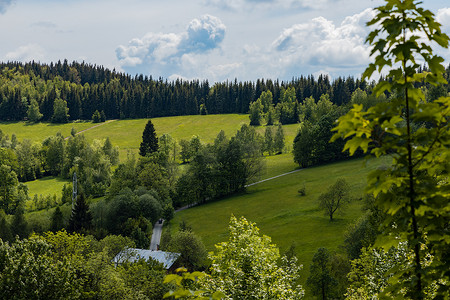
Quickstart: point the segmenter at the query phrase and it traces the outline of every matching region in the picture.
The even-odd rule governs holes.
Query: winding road
[[[151,240],[150,249],[151,250],[157,251],[158,250],[158,246],[160,243],[161,236],[163,224],[164,220],[161,224],[158,221],[154,226]],[[287,175],[301,171],[303,169],[298,169],[293,171],[285,173],[272,177],[253,183],[247,185],[244,187],[249,187],[258,184],[281,177]],[[194,206],[196,205],[193,205],[189,206],[185,206],[180,208],[175,211],[175,213],[189,208]]]

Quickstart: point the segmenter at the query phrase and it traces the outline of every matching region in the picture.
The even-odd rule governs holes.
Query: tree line
[[[185,81],[180,79],[170,82],[161,78],[156,79],[142,75],[132,76],[99,66],[75,62],[70,63],[66,61],[48,64],[11,62],[0,62],[0,120],[23,120],[28,117],[27,112],[31,104],[37,106],[42,115],[39,119],[43,121],[51,121],[54,114],[55,102],[65,101],[68,120],[91,119],[95,111],[103,112],[106,119],[144,118],[181,115],[237,113],[248,113],[249,104],[259,98],[264,91],[271,91],[275,105],[282,101],[283,90],[293,87],[296,99],[301,102],[306,98],[311,97],[317,99],[323,94],[328,94],[332,102],[338,105],[347,103],[351,93],[358,88],[365,90],[368,84],[364,81],[351,77],[345,78],[340,77],[332,81],[325,75],[320,75],[317,79],[313,76],[301,76],[288,81],[258,79],[256,82],[240,82],[236,80],[210,84],[207,80],[201,81],[197,80]]]

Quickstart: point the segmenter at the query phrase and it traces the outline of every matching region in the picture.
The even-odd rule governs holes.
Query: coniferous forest
[[[449,49],[450,37],[442,32],[432,13],[417,6],[422,2],[411,0],[386,0],[386,5],[375,9],[376,14],[366,26],[379,25],[367,38],[373,59],[359,80],[352,77],[330,79],[327,75],[294,77],[289,81],[272,80],[211,82],[204,80],[167,80],[144,75],[133,76],[91,64],[67,61],[47,64],[32,62],[0,62],[0,122],[30,124],[40,122],[65,123],[78,120],[92,120],[94,124],[110,119],[130,119],[203,114],[249,114],[250,124],[240,121],[240,129],[229,138],[222,129],[212,143],[202,143],[198,134],[178,141],[167,133],[157,133],[151,119],[147,120],[137,158],[130,150],[125,161],[119,161],[119,148],[108,139],[91,141],[73,127],[68,138],[59,133],[36,142],[0,132],[0,299],[303,299],[449,299],[450,265],[450,183],[450,69],[426,42]],[[198,231],[206,230],[223,240],[225,235],[214,228],[221,217],[215,213],[238,205],[243,205],[231,213],[226,241],[215,245],[215,251],[208,253]],[[52,176],[65,182],[60,197],[29,196],[27,182]],[[174,267],[152,260],[131,260],[134,248],[166,251],[166,257],[177,254]],[[276,169],[273,157],[266,160],[266,154],[283,159],[283,152],[289,152],[303,172]],[[299,252],[294,242],[283,254],[265,233],[270,229],[284,241],[300,236]],[[352,166],[332,163],[366,155],[364,173]],[[286,124],[299,124],[291,147],[285,147],[284,130]],[[250,211],[263,222],[262,231],[244,216],[234,217],[242,211]],[[272,172],[286,173],[259,180],[267,162],[272,162]],[[253,190],[249,187],[270,180],[271,184]],[[294,173],[305,175],[273,181],[282,176]],[[359,218],[337,217],[345,212]],[[166,228],[160,242],[158,228]],[[313,255],[311,244],[321,243]],[[203,225],[193,228],[191,220]],[[303,260],[297,259],[298,253],[304,254]],[[310,269],[302,272],[303,263]],[[264,137],[260,132],[265,124]]]
[[[237,80],[217,83],[196,80],[188,81],[178,80],[170,82],[161,78],[156,79],[141,74],[134,77],[99,66],[75,62],[70,63],[66,61],[48,65],[35,62],[26,63],[16,62],[0,63],[0,120],[16,121],[26,119],[27,109],[32,99],[36,100],[43,115],[41,121],[48,121],[52,119],[54,104],[58,98],[67,102],[69,120],[85,119],[90,121],[95,111],[103,111],[107,119],[147,118],[154,117],[199,114],[202,104],[209,114],[240,113],[247,113],[250,103],[258,99],[263,91],[271,91],[274,105],[278,104],[283,90],[292,87],[296,90],[296,98],[300,102],[309,97],[319,99],[321,95],[328,94],[332,103],[339,105],[347,103],[354,91],[358,88],[364,90],[368,88],[368,83],[352,77],[338,78],[332,81],[326,76],[301,76],[288,82],[268,79],[261,79],[254,82],[241,82]]]

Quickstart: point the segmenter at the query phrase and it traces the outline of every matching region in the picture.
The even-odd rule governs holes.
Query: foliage
[[[279,122],[282,124],[294,124],[299,122],[298,105],[298,101],[296,98],[296,93],[294,87],[290,87],[286,89],[282,88],[281,92],[280,101],[276,106],[277,112],[279,116]]]
[[[89,206],[85,199],[84,193],[80,193],[77,198],[68,223],[68,232],[89,232],[92,228],[92,215],[89,209]]]
[[[414,252],[409,249],[408,245],[404,242],[400,242],[395,246],[386,251],[381,248],[364,248],[360,258],[353,260],[351,270],[348,276],[350,284],[347,290],[347,299],[364,299],[376,297],[384,297],[391,298],[397,295],[400,297],[406,297],[407,289],[395,290],[399,280],[401,285],[406,285],[411,278],[400,279],[396,272],[410,268],[414,263]],[[434,282],[424,290],[424,299],[435,299],[438,285]],[[434,258],[428,254],[422,258],[422,265],[430,265]]]
[[[325,248],[319,248],[314,255],[310,269],[310,274],[307,280],[307,285],[311,290],[313,295],[322,300],[328,299],[332,299],[335,293],[337,286],[337,282],[335,278],[331,276],[330,263],[330,255],[329,251]]]
[[[93,113],[92,118],[92,122],[95,123],[100,123],[102,120],[100,112],[97,110]]]
[[[263,151],[267,151],[269,155],[272,155],[274,151],[274,144],[272,128],[268,126],[267,126],[265,130],[264,137],[264,144]]]
[[[335,108],[327,114],[321,116],[317,123],[313,123],[306,119],[301,125],[297,135],[294,140],[293,151],[294,157],[294,161],[298,163],[301,167],[307,167],[336,161],[344,159],[348,157],[348,154],[341,151],[345,142],[340,140],[330,144],[329,141],[333,134],[332,134],[331,130],[335,125],[335,120],[343,113],[342,109]]]
[[[63,136],[59,133],[54,136],[51,136],[45,139],[42,143],[42,151],[44,158],[44,170],[50,174],[56,176],[61,175],[65,162],[65,151],[66,145]]]
[[[200,115],[207,115],[208,113],[207,109],[205,104],[201,104],[199,110]]]
[[[199,280],[207,276],[205,273],[196,271],[191,273],[184,268],[178,268],[176,272],[182,275],[174,274],[167,275],[164,279],[164,284],[173,284],[176,288],[175,292],[172,290],[165,294],[163,298],[188,299],[223,299],[225,295],[223,293],[216,291],[217,292],[212,292],[205,289],[201,289],[197,287]]]
[[[320,194],[319,199],[318,197],[319,207],[324,211],[325,215],[329,216],[331,222],[333,219],[333,215],[339,210],[340,212],[351,199],[350,196],[350,188],[348,184],[345,179],[339,178],[333,185],[329,187],[325,193]]]
[[[444,77],[443,59],[435,54],[429,44],[435,43],[445,48],[449,46],[449,37],[442,32],[432,13],[418,6],[420,2],[409,0],[399,1],[387,0],[386,5],[376,8],[377,15],[367,25],[379,25],[368,35],[367,42],[373,45],[371,54],[375,56],[375,63],[370,63],[364,74],[364,78],[370,78],[373,74],[389,68],[389,81],[380,81],[373,90],[377,96],[385,92],[392,92],[391,102],[378,104],[364,112],[361,105],[355,105],[349,113],[340,119],[333,139],[340,137],[348,138],[345,147],[352,154],[359,148],[373,156],[390,155],[393,159],[392,165],[371,173],[368,180],[368,191],[376,196],[377,204],[386,214],[383,235],[407,240],[409,245],[414,251],[414,264],[405,269],[396,271],[401,278],[412,276],[409,284],[399,279],[394,289],[398,292],[407,288],[406,298],[424,299],[424,291],[436,277],[449,281],[450,262],[445,256],[450,243],[450,237],[448,229],[449,215],[448,171],[450,170],[450,126],[449,122],[450,104],[450,97],[441,97],[434,101],[427,102],[424,93],[417,85],[421,83],[437,86],[447,83]],[[425,255],[420,246],[425,244],[435,257],[434,263],[426,268],[421,261]],[[423,61],[428,65],[429,71],[418,72]],[[448,295],[448,287],[442,286],[439,293]]]
[[[305,184],[303,184],[298,191],[298,194],[301,196],[306,196],[306,188]]]
[[[27,238],[29,234],[28,224],[24,216],[24,211],[22,207],[19,207],[14,213],[11,223],[11,232],[14,237],[22,239]]]
[[[148,121],[144,129],[142,136],[142,141],[139,148],[139,153],[141,156],[145,156],[157,151],[158,149],[158,139],[155,131],[154,126],[151,120],[148,120]]]
[[[273,145],[274,151],[276,154],[280,154],[282,153],[285,146],[285,137],[283,127],[280,123],[277,127],[277,129],[274,138]]]
[[[261,147],[262,147],[262,139],[256,132],[253,127],[244,124],[241,128],[231,140],[227,140],[223,133],[220,133],[216,139],[214,146],[207,146],[197,152],[185,173],[179,179],[176,185],[176,192],[175,205],[178,206],[202,203],[243,190],[248,182],[260,175],[263,167]],[[183,150],[183,143],[180,143]]]
[[[25,139],[15,147],[15,151],[17,158],[18,167],[17,171],[19,180],[23,182],[28,181],[34,180],[42,176],[42,163],[41,156],[42,150],[40,145],[36,143],[32,144],[31,140]]]
[[[80,297],[81,282],[73,265],[64,257],[60,260],[54,260],[50,247],[44,240],[37,238],[33,238],[28,240],[16,241],[11,244],[5,243],[0,240],[0,288],[3,298],[8,299],[75,299]]]
[[[249,111],[250,125],[255,126],[257,126],[261,125],[261,121],[263,118],[263,106],[261,102],[261,101],[260,97],[259,99],[251,103],[250,102]]]
[[[154,78],[142,75],[134,76],[108,69],[103,66],[74,62],[70,63],[66,60],[47,64],[32,62],[27,63],[15,62],[1,62],[0,67],[0,92],[3,96],[0,101],[0,120],[23,120],[26,115],[29,99],[35,99],[39,104],[44,121],[50,120],[53,113],[53,103],[58,98],[66,100],[69,110],[70,120],[91,120],[94,110],[103,111],[107,119],[130,118],[149,118],[166,116],[195,115],[203,112],[202,107],[207,107],[210,114],[238,113],[247,113],[250,103],[262,96],[264,91],[273,93],[273,104],[280,102],[282,88],[291,87],[295,90],[299,101],[311,96],[317,99],[324,93],[329,93],[333,102],[340,105],[347,103],[352,92],[357,88],[364,89],[367,83],[351,77],[338,77],[331,82],[327,76],[321,75],[317,78],[313,76],[301,76],[290,81],[262,80],[241,82],[235,81],[210,83],[206,80],[182,80],[168,81],[162,78]]]
[[[18,181],[17,176],[15,172],[11,170],[11,167],[3,164],[0,167],[0,209],[4,210],[7,213],[14,213],[15,202],[17,201],[17,191]]]
[[[50,230],[54,232],[60,231],[60,230],[64,228],[64,222],[63,215],[59,206],[57,206],[52,216]]]
[[[204,245],[199,237],[194,233],[190,231],[184,230],[180,230],[174,235],[170,237],[168,244],[162,245],[162,248],[167,251],[181,253],[181,255],[176,262],[180,265],[185,267],[190,270],[202,270],[206,267],[207,263],[207,253]]]
[[[54,123],[67,123],[69,118],[68,112],[70,108],[67,108],[67,102],[61,99],[55,99],[54,104],[53,110],[53,114],[51,120]]]
[[[219,291],[226,295],[226,299],[299,299],[303,297],[303,289],[297,283],[299,276],[299,268],[296,264],[296,258],[289,261],[282,257],[282,265],[277,261],[280,257],[278,248],[271,243],[271,239],[267,236],[259,236],[259,230],[255,224],[248,221],[243,217],[239,220],[232,216],[230,220],[228,241],[216,244],[216,252],[210,254],[211,264],[211,275],[200,283],[208,290]]]
[[[42,118],[43,114],[41,114],[39,110],[39,106],[36,100],[35,99],[31,99],[30,101],[30,105],[28,107],[27,113],[27,117],[30,122],[35,123],[39,121]]]

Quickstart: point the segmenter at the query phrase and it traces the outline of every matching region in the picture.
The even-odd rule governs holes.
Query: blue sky
[[[381,0],[197,0],[190,1],[174,0],[157,1],[143,0],[0,0],[0,60],[10,60],[51,62],[65,59],[83,61],[134,74],[138,73],[171,79],[207,79],[211,81],[238,80],[254,80],[261,78],[288,80],[296,76],[312,74],[328,74],[333,78],[340,76],[359,76],[370,60],[368,47],[364,43],[368,30],[364,25],[373,15],[372,8],[382,4]],[[424,0],[423,6],[432,10],[442,24],[445,32],[450,33],[450,2],[446,0]],[[450,49],[439,49],[439,53],[450,63]]]

